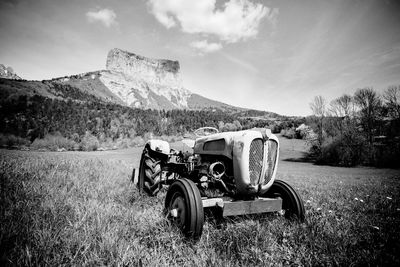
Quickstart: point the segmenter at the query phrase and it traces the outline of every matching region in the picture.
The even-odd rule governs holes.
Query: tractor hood
[[[245,135],[247,131],[240,131],[236,132],[227,132],[214,134],[196,139],[194,147],[194,154],[219,155],[223,155],[231,159],[232,159],[232,153],[235,140],[239,138],[240,136]]]
[[[233,158],[233,150],[243,148],[243,142],[252,140],[258,138],[263,138],[261,139],[269,138],[271,135],[269,129],[254,129],[250,130],[246,130],[234,132],[226,132],[214,134],[196,139],[194,146],[194,154],[217,155],[222,155],[227,157],[231,159]]]

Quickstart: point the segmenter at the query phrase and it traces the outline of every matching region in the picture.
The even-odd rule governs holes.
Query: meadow
[[[131,180],[132,167],[138,167],[141,149],[98,152],[41,152],[0,150],[1,204],[0,266],[19,265],[25,266],[40,265],[57,266],[61,265],[94,266],[102,265],[163,266],[288,266],[400,266],[400,171],[391,169],[359,168],[346,168],[318,166],[300,160],[304,147],[301,141],[283,139],[277,178],[287,181],[301,193],[306,209],[306,221],[302,223],[288,221],[276,214],[237,217],[227,219],[221,224],[216,224],[212,217],[206,219],[202,238],[196,243],[186,240],[162,215],[164,192],[155,198],[140,195]]]

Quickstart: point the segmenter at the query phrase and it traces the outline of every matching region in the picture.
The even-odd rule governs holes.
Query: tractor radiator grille
[[[268,140],[267,142],[268,146],[267,156],[267,160],[266,162],[267,166],[263,183],[264,185],[268,183],[271,179],[276,165],[277,155],[278,149],[278,145],[276,141],[272,140]]]
[[[261,175],[263,164],[264,147],[262,139],[254,139],[251,143],[250,147],[249,162],[250,181],[252,185],[257,185],[259,181]]]

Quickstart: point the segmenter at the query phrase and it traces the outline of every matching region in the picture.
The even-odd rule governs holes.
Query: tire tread
[[[150,196],[156,196],[160,188],[159,183],[161,179],[161,174],[162,170],[161,165],[161,161],[153,158],[149,156],[148,151],[149,147],[145,147],[142,153],[139,170],[138,187],[140,192],[144,191],[144,192]]]

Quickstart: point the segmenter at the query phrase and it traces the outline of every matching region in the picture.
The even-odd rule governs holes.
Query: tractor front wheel
[[[295,218],[303,222],[305,218],[305,211],[304,204],[298,192],[292,187],[287,183],[281,180],[275,180],[271,187],[264,196],[265,197],[273,198],[278,197],[282,198],[282,210],[286,218],[290,219]]]
[[[185,178],[178,179],[169,187],[165,201],[165,212],[172,223],[179,227],[185,236],[192,239],[197,240],[201,237],[204,221],[204,212],[201,197],[197,186],[191,181]]]

